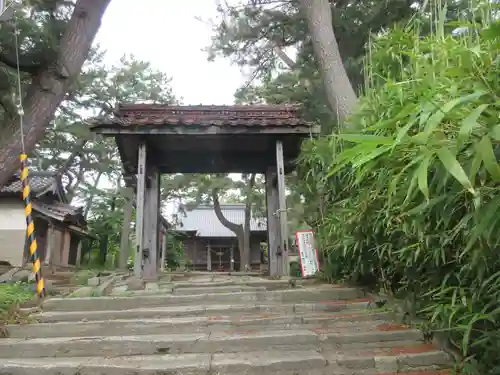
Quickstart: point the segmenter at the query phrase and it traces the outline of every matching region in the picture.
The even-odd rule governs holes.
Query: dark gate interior
[[[68,260],[68,264],[76,266],[78,253],[78,247],[80,240],[80,238],[72,233],[71,235]]]

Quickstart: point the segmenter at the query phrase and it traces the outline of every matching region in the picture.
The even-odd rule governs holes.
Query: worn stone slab
[[[127,286],[126,294],[117,297],[55,298],[47,300],[42,313],[34,313],[33,317],[49,322],[22,326],[8,326],[10,339],[0,340],[0,374],[47,375],[116,375],[121,374],[148,375],[261,375],[379,375],[383,373],[398,373],[402,374],[448,367],[447,356],[430,345],[421,343],[422,333],[406,326],[390,323],[393,314],[368,309],[371,299],[358,290],[341,286],[316,285],[312,282],[267,279],[260,277],[211,273],[185,273],[170,283],[158,282],[144,284],[141,279],[133,292],[127,287],[134,279],[113,282],[114,293],[121,293],[116,287]],[[10,360],[2,357],[17,357]],[[439,375],[431,372],[425,375]]]
[[[143,308],[123,310],[87,311],[71,311],[67,312],[55,311],[50,311],[32,315],[36,319],[42,322],[84,321],[108,320],[117,319],[132,319],[151,318],[170,317],[187,315],[198,316],[203,315],[206,309],[204,306],[172,306],[170,307],[148,308]]]
[[[21,269],[17,268],[15,272],[10,276],[10,281],[14,282],[25,281],[25,282],[29,281],[29,280],[32,275],[32,271],[24,269]]]
[[[423,338],[422,332],[418,330],[413,329],[394,331],[385,331],[369,330],[366,326],[358,329],[357,330],[352,327],[349,332],[330,332],[327,331],[322,334],[322,330],[316,331],[322,335],[325,342],[333,343],[339,345],[355,343],[376,343],[392,341],[409,341],[420,342]]]
[[[111,295],[121,295],[127,292],[128,290],[128,286],[126,285],[118,285],[120,286],[115,286],[112,288]]]
[[[263,287],[253,287],[247,286],[229,285],[224,286],[219,286],[215,288],[211,286],[182,288],[176,288],[174,285],[173,292],[174,295],[188,295],[211,294],[223,294],[227,293],[248,292],[252,292],[263,291],[267,290]]]
[[[414,342],[418,341],[411,330],[406,331],[370,332],[374,328],[368,325],[353,334],[353,326],[337,327],[335,332],[328,334],[312,329],[264,330],[235,329],[227,326],[225,330],[205,332],[173,334],[165,332],[164,334],[144,334],[132,336],[123,336],[69,337],[26,339],[15,338],[0,340],[0,358],[6,358],[19,356],[29,358],[41,357],[120,356],[165,354],[194,353],[223,353],[257,351],[265,347],[266,349],[286,347],[290,350],[297,349],[319,349],[320,347],[335,350],[345,343],[349,344],[358,343],[359,348],[363,348],[365,343],[382,343],[393,342],[393,347],[401,347],[400,341]],[[417,356],[404,357],[406,367],[414,367],[423,366],[422,362],[443,364],[439,361],[447,356],[427,358],[421,353],[416,353],[423,355],[424,360]],[[357,369],[366,367],[365,362],[355,357]],[[374,359],[370,357],[370,360],[374,367]],[[372,349],[378,347],[373,344]],[[345,365],[338,361],[338,365]],[[386,344],[385,348],[392,347]],[[335,344],[329,346],[324,344]]]
[[[192,354],[188,355],[169,355],[143,356],[112,358],[90,358],[86,357],[76,358],[48,358],[0,360],[0,373],[12,375],[73,375],[77,374],[82,375],[121,375],[125,374],[144,375],[175,374],[192,375],[207,374],[210,368],[210,354]]]
[[[327,364],[325,358],[316,351],[311,350],[307,351],[288,351],[284,352],[276,351],[247,352],[243,353],[214,354],[212,358],[211,367],[213,373],[226,374],[235,374],[256,375],[263,372],[270,373],[287,370],[300,371],[307,371],[316,368],[324,368]]]
[[[195,344],[208,340],[209,334],[198,334],[156,335],[126,336],[115,336],[48,338],[32,339],[28,340],[10,339],[0,340],[0,358],[13,358],[17,357],[26,358],[61,357],[107,357],[164,354],[195,353],[203,353],[203,351],[197,350]]]
[[[117,280],[121,279],[121,275],[115,275],[113,276],[106,277],[102,277],[101,276],[99,285],[96,288],[96,293],[99,295],[109,295],[113,289],[113,285]]]
[[[87,281],[87,285],[90,286],[95,287],[99,285],[100,285],[100,277],[96,276],[96,277],[89,278]]]
[[[451,362],[451,358],[443,351],[439,351],[437,350],[424,353],[403,354],[398,356],[398,370],[405,371],[412,370],[416,368],[428,367],[431,365],[438,368],[446,368],[450,366]]]
[[[226,279],[220,279],[216,281],[208,281],[201,282],[196,279],[192,281],[177,281],[167,284],[173,284],[174,288],[178,289],[183,288],[190,289],[188,288],[206,287],[215,288],[226,286],[235,286],[258,287],[262,287],[268,290],[288,288],[292,287],[292,283],[296,286],[302,287],[306,285],[314,283],[309,280],[299,279],[291,281],[292,280],[271,280],[260,278],[246,278],[246,279],[230,278]],[[165,284],[167,283],[160,282],[160,284]]]
[[[35,314],[34,317],[42,322],[85,321],[89,321],[119,319],[139,319],[169,317],[192,316],[200,316],[204,314],[208,316],[233,315],[250,314],[254,313],[261,314],[280,314],[284,315],[295,314],[323,313],[324,312],[333,313],[353,311],[358,311],[367,307],[368,301],[329,305],[324,303],[308,304],[285,304],[273,303],[263,304],[251,303],[229,304],[194,305],[178,306],[174,305],[165,307],[149,307],[130,309],[75,311],[45,311],[39,314]],[[89,300],[98,299],[100,297],[89,298]],[[72,301],[78,298],[71,298]]]
[[[145,291],[150,292],[155,292],[159,291],[160,287],[159,287],[158,283],[154,282],[147,282],[145,286]]]
[[[197,332],[197,329],[207,323],[208,317],[198,317],[178,318],[156,319],[119,319],[102,321],[84,321],[72,322],[74,321],[51,323],[41,323],[29,325],[8,325],[9,338],[40,338],[82,336],[100,336],[104,335],[115,336],[122,334],[127,335],[152,334],[160,332],[180,333],[189,331],[182,330],[190,327],[190,332]]]
[[[270,329],[292,329],[305,328],[310,329],[336,327],[342,328],[356,325],[377,324],[376,318],[366,319],[372,315],[360,313],[354,316],[342,314],[336,316],[330,314],[327,321],[323,315],[316,318],[299,315],[284,315],[274,314],[244,313],[239,315],[199,316],[156,318],[126,319],[46,323],[41,323],[34,325],[8,325],[9,336],[13,338],[35,338],[50,337],[122,335],[156,334],[160,332],[177,333],[212,332],[219,330],[225,330],[229,328],[247,330]]]
[[[144,280],[141,279],[134,276],[133,276],[126,278],[126,285],[128,286],[128,290],[143,290],[145,286],[145,284]]]
[[[329,300],[346,300],[360,298],[360,293],[357,289],[351,288],[331,288],[324,288],[293,289],[273,291],[257,292],[222,293],[210,293],[194,295],[145,295],[129,297],[123,296],[117,296],[86,298],[74,298],[70,300],[62,298],[53,298],[46,301],[43,306],[45,311],[72,311],[113,310],[130,309],[138,306],[147,307],[176,306],[198,304],[202,301],[206,304],[211,304],[259,302],[280,302],[284,303],[303,302],[315,302]]]
[[[0,340],[0,358],[22,357],[27,358],[58,357],[124,356],[164,354],[202,353],[222,353],[255,351],[265,347],[267,348],[285,346],[298,349],[305,344],[314,349],[315,345],[319,343],[317,335],[311,331],[305,330],[271,331],[229,331],[212,334],[205,333],[149,335],[129,336],[108,336],[88,337],[46,338],[24,340],[18,339],[10,339]]]
[[[92,292],[94,289],[94,287],[90,286],[85,286],[78,288],[78,289],[71,293],[70,297],[85,297],[90,296]]]
[[[12,268],[5,273],[1,275],[0,276],[0,283],[3,283],[12,281],[13,276],[21,269],[19,268]]]

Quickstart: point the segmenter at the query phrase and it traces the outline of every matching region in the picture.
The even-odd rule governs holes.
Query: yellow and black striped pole
[[[35,234],[34,222],[32,214],[32,207],[30,187],[28,176],[27,155],[23,153],[20,156],[21,168],[22,195],[24,200],[27,229],[27,243],[33,264],[33,270],[35,277],[37,294],[42,299],[45,295],[45,289],[44,282],[41,271],[41,264],[37,249],[37,244]]]

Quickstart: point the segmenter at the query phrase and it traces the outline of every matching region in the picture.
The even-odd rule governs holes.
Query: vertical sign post
[[[301,270],[302,277],[310,277],[315,275],[320,269],[318,254],[317,250],[314,243],[314,235],[312,230],[301,230],[296,232],[296,238],[299,255]]]

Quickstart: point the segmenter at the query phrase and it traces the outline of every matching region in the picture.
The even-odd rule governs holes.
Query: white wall
[[[19,267],[23,265],[23,259],[26,231],[26,225],[23,202],[19,199],[14,199],[10,200],[5,198],[0,200],[0,261],[8,262],[13,266]]]

